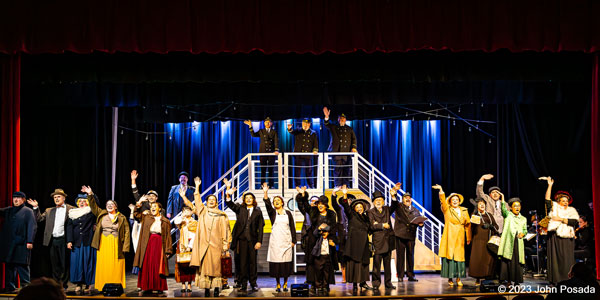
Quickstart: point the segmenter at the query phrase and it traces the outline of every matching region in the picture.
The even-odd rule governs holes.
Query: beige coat
[[[232,239],[228,216],[224,212],[217,209],[208,209],[202,202],[198,193],[194,193],[196,206],[187,201],[186,204],[191,207],[194,212],[198,217],[196,236],[193,243],[192,256],[190,266],[194,266],[199,267],[199,273],[204,276],[221,277],[221,257],[224,252],[228,250]]]
[[[465,235],[468,244],[471,240],[470,217],[467,208],[459,206],[461,212],[459,217],[449,205],[444,193],[440,193],[439,196],[441,204],[441,208],[444,215],[445,223],[439,249],[439,256],[445,258],[459,262],[465,262]]]

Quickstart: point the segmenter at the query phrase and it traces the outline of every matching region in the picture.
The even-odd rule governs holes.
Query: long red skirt
[[[142,268],[138,275],[138,282],[137,286],[143,290],[150,290],[163,291],[168,289],[166,278],[160,276],[162,257],[162,239],[160,234],[151,234],[145,253]]]

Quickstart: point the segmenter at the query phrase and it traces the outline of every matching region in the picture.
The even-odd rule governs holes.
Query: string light
[[[146,140],[150,139],[149,138],[147,133],[145,139]]]
[[[492,139],[490,137],[489,139],[489,143],[491,144],[492,143]]]
[[[120,134],[123,135],[124,133],[123,129],[122,128]]]
[[[461,110],[461,106],[459,106],[458,111],[460,114]]]
[[[453,120],[453,124],[455,127],[456,123],[456,120]]]
[[[168,109],[165,109],[165,114],[168,115]]]
[[[471,126],[469,126],[468,131],[471,132],[472,131]]]
[[[169,136],[169,140],[172,140],[172,136],[170,134]]]

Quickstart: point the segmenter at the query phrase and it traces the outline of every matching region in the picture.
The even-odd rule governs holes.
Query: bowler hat
[[[373,201],[378,198],[384,198],[383,194],[379,191],[375,191],[372,195],[372,201]]]
[[[56,195],[63,195],[61,196],[67,197],[67,194],[62,190],[64,189],[61,189],[57,188],[53,193],[52,192],[50,196],[53,197]]]
[[[183,171],[179,173],[177,177],[178,178],[182,176],[183,175],[185,175],[189,180],[189,173],[185,171]]]

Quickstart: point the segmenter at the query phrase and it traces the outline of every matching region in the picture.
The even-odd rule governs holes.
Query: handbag
[[[496,255],[498,254],[499,246],[501,239],[501,237],[497,235],[492,235],[488,241],[487,246],[489,251]]]
[[[547,214],[544,218],[539,221],[539,226],[544,228],[548,228],[549,222],[551,219]],[[545,207],[547,213],[547,206],[545,203]]]
[[[184,252],[182,253],[178,253],[176,256],[176,262],[179,263],[190,263],[191,261],[191,257],[192,253],[190,252]]]
[[[221,256],[221,269],[222,277],[226,278],[231,277],[232,277],[232,260],[230,256]]]

